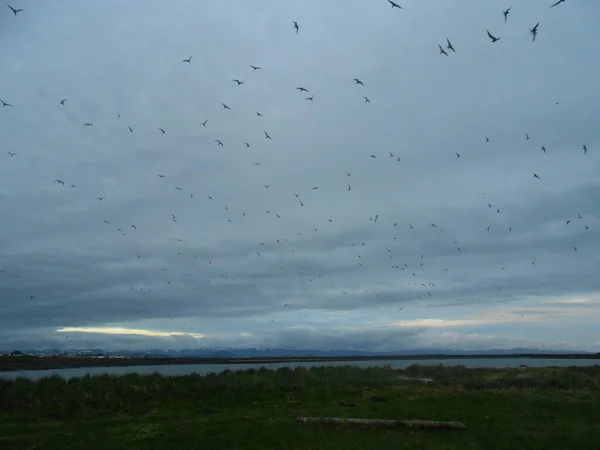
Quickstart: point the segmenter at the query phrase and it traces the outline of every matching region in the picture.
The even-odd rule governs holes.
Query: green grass
[[[166,377],[158,375],[93,376],[66,380],[55,376],[34,381],[25,379],[0,380],[0,448],[13,449],[237,449],[450,449],[598,449],[600,444],[600,367],[525,369],[467,369],[463,367],[415,366],[403,370],[385,368],[325,367],[270,370],[226,371],[218,375]],[[310,427],[296,424],[295,417],[314,416],[461,421],[467,425],[467,430],[390,430]],[[400,376],[434,378],[433,384],[404,380]],[[377,403],[365,398],[365,392],[379,394],[388,400]],[[337,401],[357,402],[358,408],[339,407]],[[299,403],[289,403],[290,396]]]

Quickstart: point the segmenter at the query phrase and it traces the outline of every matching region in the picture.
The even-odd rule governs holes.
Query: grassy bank
[[[460,367],[441,367],[412,366],[404,371],[385,368],[323,367],[235,372],[227,371],[218,375],[166,377],[155,375],[94,376],[67,380],[54,376],[33,382],[26,379],[0,380],[0,448],[23,449],[109,448],[114,449],[194,448],[221,449],[247,448],[266,449],[493,449],[519,448],[536,449],[597,449],[600,441],[600,367],[525,369],[467,369]],[[295,423],[296,416],[313,416],[460,421],[467,425],[467,430],[385,430],[312,427]],[[431,377],[434,382],[426,383],[410,378]],[[342,407],[337,402],[355,403],[358,407]],[[384,401],[374,401],[367,396],[380,395]]]

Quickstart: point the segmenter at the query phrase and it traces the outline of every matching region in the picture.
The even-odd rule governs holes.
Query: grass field
[[[166,377],[158,375],[95,376],[65,380],[56,376],[35,381],[25,379],[0,380],[0,448],[13,449],[277,449],[487,449],[600,449],[600,367],[525,369],[467,369],[462,367],[414,366],[404,370],[385,368],[325,367],[270,370],[228,371],[217,375]],[[468,425],[466,430],[358,429],[343,427],[318,427],[296,424],[296,416],[312,416],[459,421]],[[406,378],[428,377],[435,381],[427,383]],[[380,395],[385,401],[372,401],[368,395]],[[356,403],[357,407],[342,407],[337,402]]]

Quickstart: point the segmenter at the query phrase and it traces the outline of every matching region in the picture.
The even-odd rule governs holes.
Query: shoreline
[[[335,362],[405,360],[409,361],[467,359],[595,359],[600,360],[600,354],[540,354],[472,355],[428,354],[424,355],[339,356],[325,357],[254,357],[232,358],[186,357],[103,357],[81,356],[34,356],[30,355],[14,356],[0,356],[0,372],[28,370],[42,370],[96,367],[113,367],[134,366],[165,365],[248,364],[265,364],[311,362]]]

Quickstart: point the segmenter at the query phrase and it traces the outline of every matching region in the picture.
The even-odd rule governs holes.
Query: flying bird
[[[369,98],[364,96],[363,97],[365,101],[365,103],[369,103],[371,102]]]
[[[510,7],[504,11],[502,12],[504,13],[502,13],[504,17],[505,23],[507,22],[507,18],[509,14],[512,7]]]
[[[489,38],[490,38],[492,43],[498,42],[497,41],[501,39],[499,38],[498,38],[492,35],[489,31],[488,29],[487,34]]]
[[[526,133],[525,132],[526,140],[530,140],[530,138],[528,134]]]
[[[232,81],[237,83],[237,86],[239,86],[243,84],[244,84],[244,82],[236,79],[233,79]]]
[[[65,102],[69,99],[64,99],[60,101],[61,106],[62,105],[65,105]]]
[[[460,154],[457,152],[455,152],[456,156],[456,158],[460,158]]]
[[[389,5],[390,4],[392,9],[395,8],[403,9],[402,7],[393,1],[392,0],[388,0]]]
[[[490,141],[489,137],[486,137],[485,139],[488,144]]]
[[[540,179],[540,177],[535,173],[533,173],[534,178]]]
[[[162,132],[160,133],[164,134],[167,132],[163,129],[161,128],[157,128]]]
[[[137,231],[137,229],[136,225],[131,225],[132,228]]]
[[[311,92],[310,91],[303,87],[297,87],[296,89],[300,91],[300,92],[304,92],[302,91],[309,93],[307,92]]]
[[[551,5],[551,7],[554,7],[560,4],[565,2],[565,0],[558,0],[557,2]]]
[[[265,137],[265,139],[272,139],[266,131],[264,131]]]
[[[156,175],[161,178],[165,178],[166,176],[167,175],[160,174]]]
[[[64,186],[65,182],[64,184],[64,181],[58,179],[54,181],[54,183],[58,183]]]
[[[453,46],[447,37],[447,49],[448,49],[454,52],[455,54],[456,52]]]
[[[192,56],[191,56],[187,59],[182,60],[182,63],[186,63],[190,64],[191,62]]]
[[[221,103],[224,108],[224,109],[228,109],[231,110],[231,108],[227,105],[221,102]]]
[[[307,100],[313,101],[314,99],[314,94],[311,96],[304,99]]]
[[[440,52],[440,54],[444,54],[444,55],[448,56],[447,52],[444,49],[439,43],[438,45]]]
[[[299,26],[297,22],[295,20],[293,23],[293,26],[296,30],[296,35],[299,31]]]
[[[356,78],[354,79],[353,79],[357,85],[360,85],[364,86],[364,83],[360,80]]]
[[[223,147],[223,144],[220,140],[216,139],[215,142],[217,145]]]
[[[206,127],[206,122],[207,124],[208,119],[207,119],[203,122],[200,123],[205,127]]]
[[[352,185],[348,184],[348,189],[346,190],[351,191],[351,186]]]
[[[8,151],[8,155],[11,157],[13,157],[17,155],[17,153],[9,152]]]
[[[532,36],[532,41],[535,42],[536,38],[536,37],[538,33],[539,21],[534,27],[530,29],[530,33]]]
[[[86,126],[89,127],[93,127],[93,124],[89,122],[85,123],[83,125],[85,128]]]
[[[23,9],[16,9],[11,6],[12,5],[7,4],[7,7],[13,12],[15,17],[16,17],[18,13],[23,11]]]
[[[245,141],[245,145],[248,149],[250,146],[250,144],[246,142]]]
[[[134,131],[134,129],[132,127],[128,126],[129,131],[130,133]]]
[[[260,67],[252,65],[248,65],[253,69],[253,71],[259,70],[263,69]]]
[[[1,102],[3,107],[13,107],[14,105],[8,103],[0,99],[0,103]]]
[[[106,198],[104,197],[95,197],[97,200],[102,201]]]
[[[586,145],[582,145],[582,148],[584,152],[584,154],[587,153],[587,147]]]

